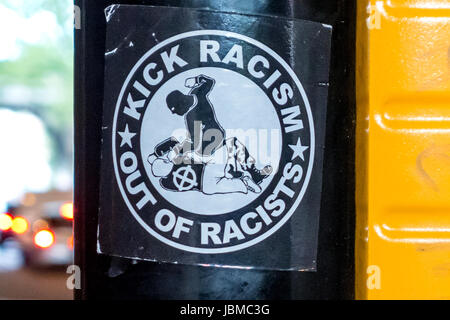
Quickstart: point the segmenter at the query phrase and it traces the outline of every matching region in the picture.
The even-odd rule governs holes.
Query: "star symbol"
[[[136,137],[136,133],[132,133],[129,131],[128,124],[126,124],[126,127],[124,131],[122,132],[118,132],[122,139],[120,146],[121,147],[126,144],[131,148],[133,147],[132,144],[131,140],[135,135]]]
[[[300,157],[303,161],[305,160],[304,157],[303,153],[310,147],[306,146],[302,146],[300,137],[299,137],[296,145],[289,145],[289,147],[293,150],[293,154],[291,160],[293,160],[297,157]]]

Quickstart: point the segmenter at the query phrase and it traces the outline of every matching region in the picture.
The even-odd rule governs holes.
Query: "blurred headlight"
[[[22,217],[17,217],[13,219],[11,228],[14,232],[18,234],[22,234],[26,232],[28,229],[28,223],[26,219]]]
[[[73,203],[64,203],[60,208],[60,215],[66,219],[71,220],[73,220]]]
[[[54,242],[55,238],[53,232],[49,230],[42,230],[38,232],[37,232],[34,237],[34,241],[35,245],[41,248],[49,248]]]
[[[7,213],[0,213],[0,230],[5,231],[9,230],[12,226],[13,224],[13,220],[11,216]]]

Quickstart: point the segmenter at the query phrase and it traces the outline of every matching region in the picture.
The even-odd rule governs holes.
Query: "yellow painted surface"
[[[357,166],[356,170],[357,188],[356,200],[357,214],[356,247],[356,298],[361,299],[450,299],[450,0],[357,0],[358,8],[357,43],[357,143],[356,150]]]

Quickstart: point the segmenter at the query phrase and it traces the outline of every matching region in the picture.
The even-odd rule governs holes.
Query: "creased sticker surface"
[[[101,181],[98,245],[99,253],[147,260],[176,263],[289,270],[315,271],[321,195],[323,151],[326,116],[331,27],[313,22],[272,17],[223,13],[189,9],[118,5],[107,8],[107,27]]]

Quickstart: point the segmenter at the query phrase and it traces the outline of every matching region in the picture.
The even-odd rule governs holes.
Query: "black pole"
[[[75,4],[81,9],[81,29],[75,30],[75,247],[75,263],[81,267],[82,275],[81,289],[75,292],[75,299],[131,299],[135,298],[154,299],[352,299],[354,295],[354,150],[355,90],[354,76],[356,0],[322,0],[208,1],[106,0],[75,0]],[[105,52],[106,23],[104,11],[110,4],[126,4],[196,8],[220,12],[249,13],[308,20],[328,24],[333,27],[323,168],[323,183],[321,187],[320,215],[316,272],[259,270],[248,270],[140,261],[97,253],[97,241],[100,181]],[[290,38],[290,34],[279,34],[273,36]]]

